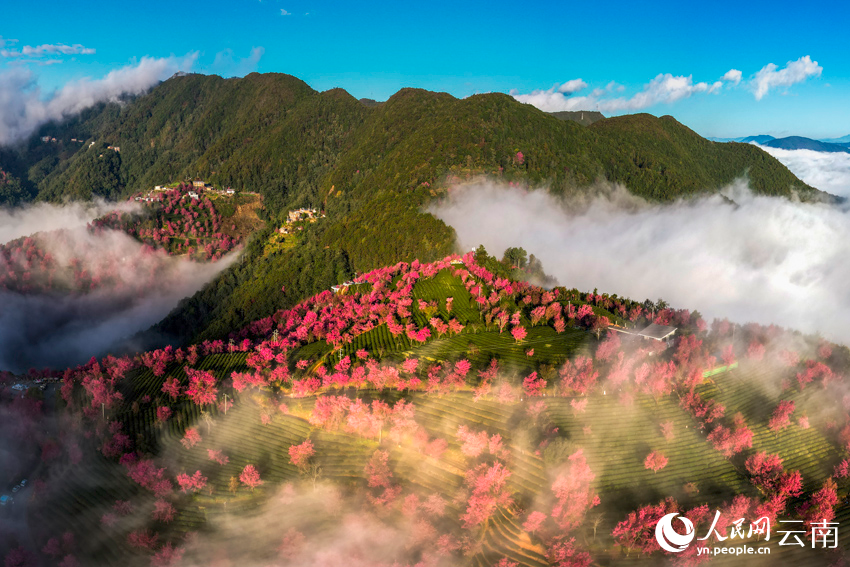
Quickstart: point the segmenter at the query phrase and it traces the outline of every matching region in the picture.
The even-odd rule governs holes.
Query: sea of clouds
[[[651,204],[629,193],[623,186],[598,185],[580,202],[567,203],[544,190],[530,191],[485,180],[455,189],[447,200],[432,207],[431,212],[456,229],[458,244],[465,250],[482,243],[491,254],[500,255],[509,246],[521,246],[542,260],[545,270],[567,287],[618,294],[638,300],[663,298],[675,307],[700,311],[707,319],[728,317],[731,321],[780,324],[850,344],[850,262],[850,209],[845,206],[800,203],[785,199],[753,195],[743,179],[722,191],[734,204],[718,195],[664,205]],[[806,181],[826,173],[817,168],[821,155],[808,162],[796,155],[798,172],[806,168]],[[830,188],[837,194],[850,194],[850,175],[841,176],[832,169]]]
[[[762,146],[758,146],[774,157],[802,180],[814,187],[841,197],[850,198],[850,153],[842,152],[819,152],[811,150],[791,150]]]

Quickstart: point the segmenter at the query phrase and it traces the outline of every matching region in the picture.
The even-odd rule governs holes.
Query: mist
[[[456,188],[448,199],[429,210],[456,230],[459,247],[467,249],[482,243],[490,253],[499,256],[509,246],[520,246],[543,261],[544,269],[566,287],[612,293],[638,300],[662,298],[674,307],[698,310],[706,319],[727,317],[734,322],[772,323],[813,333],[818,332],[829,338],[850,344],[850,291],[846,286],[850,273],[850,210],[829,205],[802,203],[752,194],[743,180],[722,190],[732,203],[717,195],[665,205],[651,204],[631,194],[622,186],[597,186],[584,201],[566,203],[544,190],[528,191],[486,181]]]
[[[72,229],[85,227],[87,223],[111,211],[132,212],[141,211],[141,206],[137,203],[129,201],[122,203],[108,203],[102,200],[90,202],[73,202],[63,205],[58,205],[50,203],[38,203],[15,209],[0,209],[0,244],[39,232],[53,230],[59,228]]]
[[[36,75],[26,68],[15,68],[0,74],[0,144],[10,144],[25,138],[46,122],[63,119],[99,102],[119,100],[122,95],[141,93],[180,70],[188,71],[194,64],[198,54],[193,53],[181,58],[175,57],[158,58],[143,57],[136,63],[113,70],[100,79],[83,78],[69,82],[52,93],[43,94]]]
[[[192,295],[235,260],[237,254],[232,254],[214,263],[201,263],[169,256],[162,251],[146,252],[141,243],[120,231],[105,231],[94,234],[85,229],[85,222],[105,212],[106,205],[95,205],[90,208],[75,204],[64,207],[40,206],[17,212],[2,212],[0,234],[4,240],[34,234],[33,239],[63,267],[77,261],[84,270],[103,283],[89,291],[74,290],[73,283],[56,277],[52,288],[23,293],[13,290],[0,290],[0,369],[21,372],[31,367],[64,368],[82,363],[94,356],[104,355],[124,339],[156,323],[171,311],[181,299]],[[0,263],[0,271],[16,267]],[[33,271],[34,282],[39,275]]]
[[[850,198],[850,153],[842,152],[819,152],[811,150],[789,150],[758,145],[758,147],[768,153],[779,161],[804,182],[818,189],[846,198]]]

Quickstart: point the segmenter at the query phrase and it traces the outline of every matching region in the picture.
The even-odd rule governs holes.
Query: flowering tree
[[[528,397],[535,397],[542,396],[546,386],[546,380],[538,376],[537,371],[533,372],[523,380],[523,390]]]
[[[461,450],[462,454],[470,458],[475,458],[479,456],[488,448],[489,438],[487,432],[483,430],[476,433],[462,424],[457,431],[457,435],[458,439],[461,443]]]
[[[645,458],[644,465],[647,470],[651,470],[655,473],[664,468],[668,464],[668,459],[662,454],[657,451],[653,451]]]
[[[588,465],[582,449],[570,456],[568,460],[569,468],[556,478],[552,486],[552,490],[556,500],[551,512],[551,516],[561,531],[571,531],[575,529],[583,522],[585,515],[590,508],[597,506],[600,502],[598,495],[593,491],[591,486],[595,476]]]
[[[764,452],[758,452],[747,459],[745,466],[751,477],[754,484],[763,492],[770,496],[775,496],[779,498],[779,502],[784,507],[784,501],[788,496],[795,497],[800,495],[802,491],[802,477],[799,471],[783,472],[782,459],[777,455]]]
[[[561,368],[559,372],[560,378],[559,388],[560,393],[565,394],[575,393],[581,395],[586,394],[595,383],[599,374],[593,367],[592,361],[589,357],[581,356],[577,356],[574,361],[567,360]]]
[[[716,426],[708,436],[708,440],[713,443],[714,447],[723,454],[726,458],[730,458],[753,445],[753,432],[747,427],[742,414],[740,412],[735,415],[733,428],[729,429],[722,425]]]
[[[507,485],[511,473],[500,461],[490,465],[483,463],[466,473],[466,482],[472,491],[468,500],[466,511],[461,516],[461,520],[465,528],[470,529],[480,525],[492,517],[498,507],[506,507],[512,504],[513,500]]]
[[[539,511],[533,511],[528,516],[526,520],[523,524],[523,529],[530,534],[533,534],[539,530],[548,517],[546,514]]]
[[[239,481],[253,491],[256,487],[263,484],[258,471],[253,465],[249,464],[244,467],[244,468],[239,477]]]
[[[154,506],[154,510],[152,514],[153,519],[165,523],[170,523],[176,515],[176,511],[173,505],[164,499],[157,499]]]
[[[222,451],[218,450],[208,449],[208,458],[211,460],[216,462],[221,465],[225,465],[229,462],[229,458],[225,455],[224,455]]]
[[[635,549],[643,553],[649,553],[659,548],[655,535],[655,529],[659,520],[668,513],[678,511],[678,506],[671,497],[657,505],[650,505],[644,506],[629,514],[626,519],[618,523],[612,533],[616,543],[629,551]]]
[[[373,488],[378,487],[389,488],[392,478],[392,473],[388,465],[389,455],[386,451],[376,450],[373,454],[366,466],[365,470],[368,486]]]
[[[769,425],[768,426],[771,431],[776,432],[783,430],[790,424],[790,418],[795,409],[795,404],[793,401],[783,400],[776,407],[769,421]]]
[[[198,492],[204,489],[207,484],[207,478],[203,476],[199,470],[191,476],[185,473],[177,475],[176,480],[181,489],[181,491],[185,493],[190,492]]]
[[[811,498],[798,508],[798,512],[805,521],[807,529],[810,530],[813,523],[822,521],[831,522],[835,516],[834,508],[839,502],[836,483],[832,478],[828,478],[824,483],[821,488],[812,494]]]
[[[201,436],[195,428],[188,428],[185,432],[183,439],[181,439],[181,444],[187,449],[192,449],[195,445],[201,441]]]
[[[514,339],[518,343],[525,339],[527,335],[527,331],[524,327],[520,325],[515,325],[511,330],[511,334]]]
[[[195,370],[185,367],[185,371],[190,381],[186,393],[196,405],[214,404],[216,398],[217,392],[215,376],[209,372]]]
[[[303,473],[307,471],[310,465],[310,460],[315,454],[315,450],[310,438],[298,445],[293,445],[289,447],[290,462],[299,469],[299,471]]]
[[[589,567],[593,564],[591,555],[586,551],[582,550],[576,546],[575,538],[561,538],[554,539],[547,549],[547,558],[551,565],[558,567]]]
[[[175,378],[171,377],[164,382],[161,390],[170,396],[174,399],[178,398],[181,392],[179,381]]]

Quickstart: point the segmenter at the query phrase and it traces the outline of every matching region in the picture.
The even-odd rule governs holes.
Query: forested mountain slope
[[[498,92],[458,99],[448,94],[405,88],[383,103],[367,106],[339,88],[319,93],[295,77],[279,74],[252,74],[238,80],[199,75],[175,76],[134,100],[96,106],[67,122],[45,126],[23,147],[0,156],[5,165],[7,202],[92,197],[120,198],[158,184],[200,177],[216,186],[261,193],[269,229],[258,235],[245,258],[168,318],[159,330],[182,339],[215,336],[366,270],[401,260],[433,260],[453,251],[454,233],[444,223],[420,211],[426,202],[443,194],[449,183],[483,174],[567,196],[584,190],[600,179],[621,182],[635,194],[660,203],[715,190],[746,174],[755,192],[789,197],[795,189],[804,199],[830,198],[803,183],[770,155],[751,145],[710,143],[670,117],[656,118],[646,114],[598,120],[588,127],[560,119]],[[298,245],[269,252],[265,244],[291,208],[313,205],[327,217],[299,234]]]

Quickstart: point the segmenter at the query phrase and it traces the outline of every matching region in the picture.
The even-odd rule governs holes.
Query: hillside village
[[[188,198],[193,199],[200,199],[201,195],[206,193],[224,196],[234,196],[237,192],[230,187],[219,189],[203,180],[197,178],[192,181],[191,188],[187,194]],[[170,185],[157,185],[151,190],[146,193],[134,197],[134,201],[149,202],[161,201],[164,193],[177,187],[180,184],[172,184]],[[257,194],[250,192],[243,192],[247,194]]]

